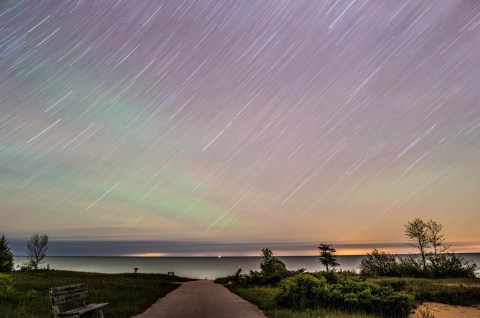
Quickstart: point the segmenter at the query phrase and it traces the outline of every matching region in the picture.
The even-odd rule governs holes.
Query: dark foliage
[[[426,277],[439,278],[475,278],[475,272],[478,267],[474,262],[465,258],[454,253],[447,253],[443,254],[432,255],[428,258],[429,260],[429,265],[427,266],[428,276]]]
[[[414,294],[416,300],[420,302],[435,302],[454,305],[467,306],[478,305],[480,298],[480,287],[477,285],[452,284],[448,285],[436,285],[432,287],[413,287],[408,290],[408,292]]]
[[[387,286],[392,288],[395,292],[405,291],[407,286],[407,282],[405,279],[399,278],[393,278],[389,279],[384,279],[378,282],[379,285],[382,286],[387,287]]]
[[[336,276],[334,280],[330,275],[330,281],[334,281],[334,283],[329,283],[326,278],[321,276],[303,273],[296,276],[282,280],[279,286],[280,290],[277,295],[276,300],[279,305],[302,310],[311,308],[326,307],[345,310],[350,312],[357,311],[370,313],[384,317],[407,317],[414,305],[413,296],[403,292],[397,292],[390,286],[382,286],[375,284],[363,282],[348,276],[332,273]]]
[[[4,236],[3,235],[0,239],[0,272],[9,272],[13,270],[14,263],[13,258],[13,256],[8,245],[8,242]]]
[[[250,271],[250,274],[244,277],[244,282],[248,284],[263,285],[274,285],[284,278],[288,277],[292,274],[286,269],[286,265],[282,261],[275,257],[270,249],[267,248],[262,250],[263,256],[262,261],[260,265],[260,271]]]
[[[397,257],[388,253],[383,252],[376,249],[373,249],[371,253],[367,253],[367,256],[362,259],[359,266],[362,275],[369,276],[399,276],[399,265],[397,261]]]
[[[333,245],[327,244],[321,244],[317,247],[320,251],[320,255],[319,259],[321,263],[325,266],[327,271],[329,270],[329,266],[332,270],[336,267],[340,266],[334,254],[337,250],[331,246]]]
[[[48,248],[48,241],[49,239],[47,234],[40,235],[36,232],[30,239],[27,244],[27,250],[29,262],[28,266],[35,270],[35,271],[39,269],[39,265],[43,264],[43,259],[45,258]]]
[[[435,278],[471,278],[475,277],[475,273],[477,266],[474,262],[454,253],[434,254],[427,255],[425,259],[425,268],[424,266],[423,259],[419,256],[414,255],[402,256],[401,257],[382,252],[375,249],[361,260],[359,267],[362,275],[371,277],[374,276],[400,277]]]

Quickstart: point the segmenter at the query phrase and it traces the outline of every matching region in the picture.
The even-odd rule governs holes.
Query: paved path
[[[133,318],[211,318],[265,318],[266,316],[255,306],[231,292],[223,286],[208,280],[198,280],[184,283],[178,288],[160,299],[155,303],[144,313]]]

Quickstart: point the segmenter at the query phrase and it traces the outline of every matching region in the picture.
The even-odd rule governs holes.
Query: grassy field
[[[41,272],[15,272],[11,273],[13,280],[13,291],[0,298],[1,318],[16,318],[35,317],[40,318],[47,317],[51,318],[53,314],[48,291],[53,287],[79,283],[85,283],[90,293],[89,302],[108,302],[109,304],[103,311],[106,318],[111,317],[128,317],[143,312],[160,297],[180,286],[172,282],[186,280],[181,278],[158,274],[103,274],[65,271],[45,271]]]
[[[320,309],[300,311],[290,309],[280,308],[275,304],[274,298],[277,288],[273,287],[243,287],[239,285],[227,285],[226,287],[239,296],[256,305],[267,314],[266,315],[271,318],[348,318],[370,318],[375,317],[370,315],[358,313],[347,313],[340,311],[329,309]]]

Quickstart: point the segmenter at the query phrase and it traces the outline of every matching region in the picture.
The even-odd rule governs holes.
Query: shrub
[[[303,273],[293,277],[282,280],[279,285],[279,291],[276,296],[276,300],[279,305],[303,310],[304,309],[320,307],[331,307],[337,309],[342,309],[348,311],[358,311],[370,313],[386,317],[407,317],[413,307],[413,296],[403,292],[397,292],[390,286],[381,286],[356,280],[348,276],[338,275],[334,278],[338,281],[332,284],[328,282],[326,278]]]
[[[397,262],[397,258],[393,255],[373,249],[372,253],[367,253],[367,256],[361,260],[359,267],[362,275],[369,276],[400,276],[399,270],[399,266]]]
[[[322,301],[321,297],[323,289],[327,287],[327,283],[325,278],[318,278],[306,273],[303,273],[296,276],[282,280],[279,285],[280,291],[276,296],[276,300],[278,304],[298,309],[314,308],[318,306]]]
[[[426,267],[424,267],[422,258],[417,255],[411,255],[398,257],[375,249],[361,260],[359,267],[362,275],[367,277],[376,276],[399,277],[434,278],[473,278],[478,267],[473,261],[464,258],[454,253],[430,254],[426,256]]]
[[[323,271],[315,273],[315,276],[319,278],[323,277],[329,284],[335,284],[339,282],[341,274],[336,274],[335,272],[331,271]]]
[[[415,277],[419,278],[424,277],[428,277],[428,275],[423,267],[423,262],[421,258],[415,255],[409,255],[405,256],[399,257],[398,270],[398,276],[403,277]]]
[[[0,273],[0,297],[2,297],[9,293],[12,290],[13,286],[12,277],[11,279],[10,275]]]
[[[407,286],[407,281],[404,279],[397,278],[393,278],[391,279],[384,279],[380,281],[378,281],[379,286],[390,287],[396,292],[405,291],[405,290]]]
[[[445,254],[441,254],[433,255],[429,257],[430,263],[427,269],[431,278],[475,278],[475,272],[477,269],[477,265],[472,261],[464,258],[454,253],[447,253]]]
[[[282,261],[275,257],[270,249],[267,248],[262,250],[263,256],[262,261],[260,265],[260,271],[250,271],[249,275],[243,276],[241,281],[250,285],[274,285],[281,281],[282,279],[293,275],[304,270],[292,272],[288,271],[285,264]]]

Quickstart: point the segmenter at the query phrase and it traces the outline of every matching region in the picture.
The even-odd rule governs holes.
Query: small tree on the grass
[[[426,255],[429,247],[430,239],[426,223],[422,219],[416,218],[412,221],[408,222],[405,226],[405,233],[408,238],[412,240],[413,243],[409,244],[418,249],[422,258],[423,268],[425,270],[427,266],[426,261]]]
[[[334,249],[331,244],[321,244],[318,247],[320,251],[320,255],[319,259],[321,263],[325,266],[327,271],[328,271],[331,266],[332,270],[336,267],[340,266],[334,254],[336,251],[335,247]]]
[[[430,220],[426,222],[426,229],[428,237],[429,240],[432,245],[434,255],[437,256],[438,253],[442,253],[448,250],[449,246],[445,245],[444,246],[444,241],[445,237],[443,233],[441,233],[443,229],[443,226],[435,221],[430,219]]]
[[[8,242],[4,236],[3,235],[0,239],[0,272],[9,272],[13,270],[14,263],[13,258],[13,256],[8,245]]]
[[[48,235],[46,234],[39,235],[38,233],[35,233],[30,239],[27,244],[27,249],[29,264],[34,270],[37,270],[39,265],[43,263],[43,259],[45,258],[48,247]]]
[[[261,272],[268,280],[273,282],[279,280],[285,276],[287,272],[286,265],[282,261],[277,258],[273,256],[273,254],[271,250],[267,248],[262,249],[263,259],[260,265]]]

